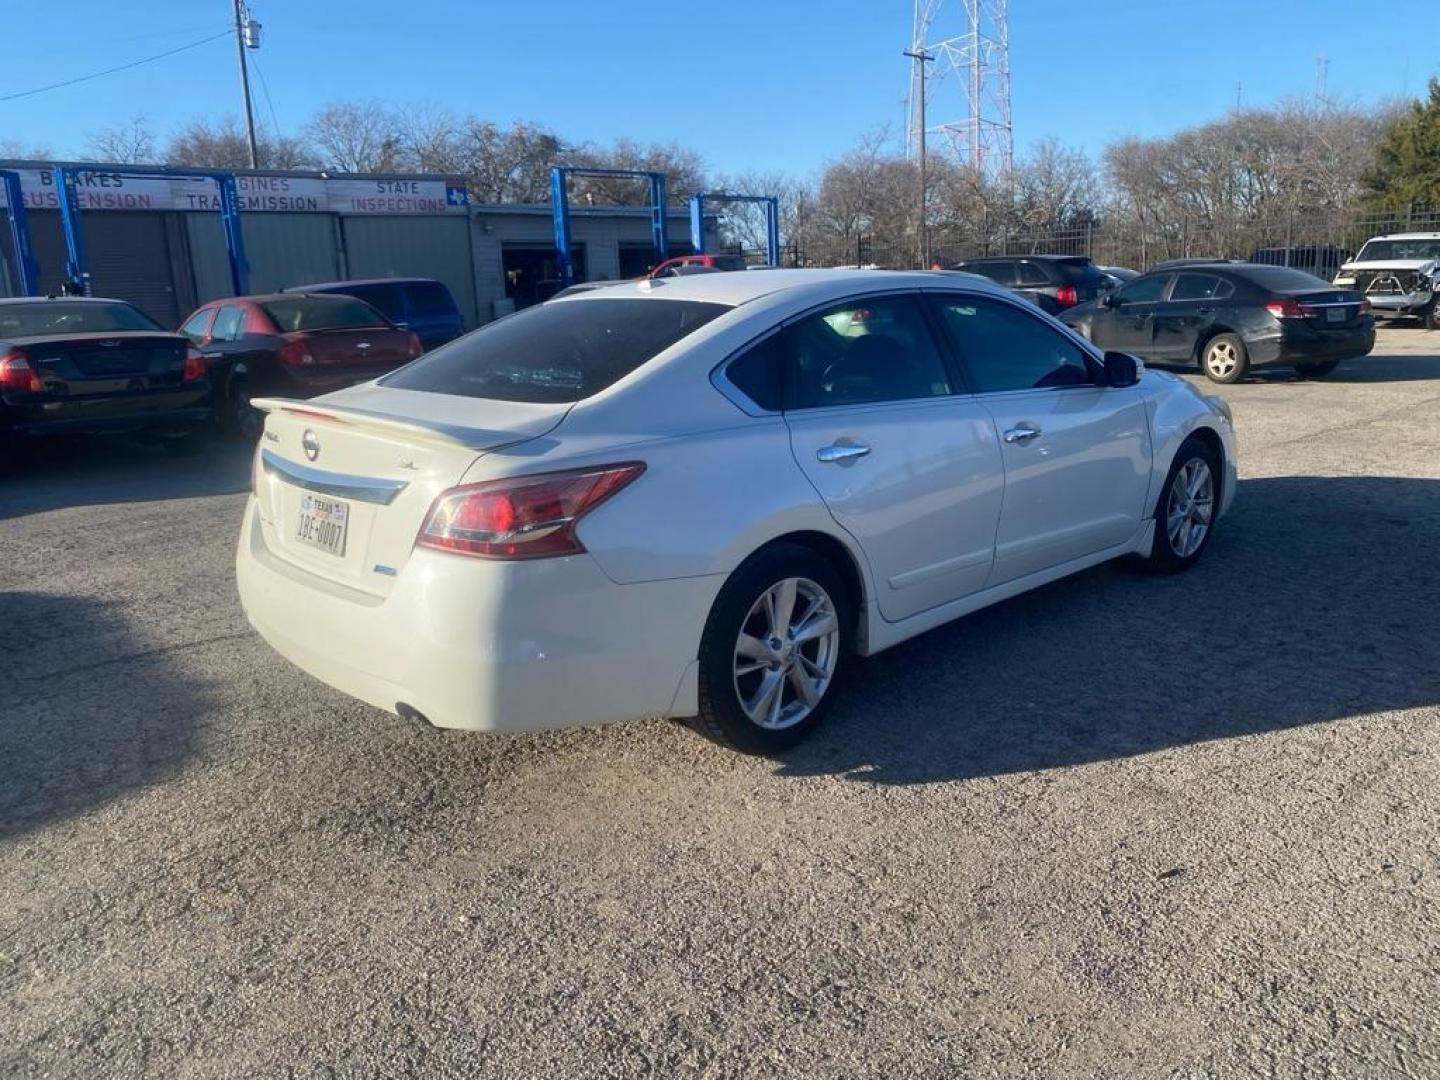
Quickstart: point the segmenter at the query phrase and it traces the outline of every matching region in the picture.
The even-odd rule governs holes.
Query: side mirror
[[[1105,385],[1116,388],[1130,387],[1137,384],[1143,369],[1143,362],[1131,354],[1114,351],[1107,351],[1104,356]]]

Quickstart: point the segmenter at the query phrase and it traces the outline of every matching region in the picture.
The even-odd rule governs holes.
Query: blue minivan
[[[341,294],[356,297],[370,304],[396,324],[415,333],[424,349],[428,350],[464,334],[463,319],[452,293],[444,284],[436,280],[421,278],[384,278],[321,283],[287,287],[284,292]]]

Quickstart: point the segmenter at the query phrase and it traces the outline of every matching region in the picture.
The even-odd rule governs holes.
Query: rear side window
[[[949,375],[916,297],[891,296],[853,300],[800,320],[783,331],[789,380],[786,390],[787,408],[797,409],[842,406],[928,398],[953,393]]]
[[[291,332],[385,326],[385,319],[377,310],[361,300],[347,296],[333,296],[316,294],[272,299],[262,302],[260,306],[269,315],[281,332]]]
[[[1091,385],[1092,380],[1080,346],[1036,318],[1006,303],[968,297],[936,297],[943,319],[958,346],[976,393]]]
[[[540,304],[497,321],[437,349],[381,381],[383,386],[460,396],[535,403],[570,403],[600,392],[731,308],[727,305],[694,301],[599,297]]]
[[[455,314],[456,310],[455,304],[448,291],[445,287],[435,282],[418,282],[404,286],[411,313],[421,315]]]
[[[398,288],[390,284],[372,284],[347,288],[345,293],[363,301],[393,320],[403,317],[403,299]]]
[[[1178,276],[1169,298],[1174,301],[1219,299],[1228,296],[1234,289],[1230,283],[1212,275],[1182,273]]]
[[[223,342],[236,341],[242,336],[245,319],[245,310],[237,306],[226,306],[221,308],[216,318],[211,334],[213,340]]]
[[[768,411],[780,411],[783,406],[783,375],[785,351],[782,343],[783,333],[776,333],[745,351],[727,366],[725,373],[730,382],[759,407]]]

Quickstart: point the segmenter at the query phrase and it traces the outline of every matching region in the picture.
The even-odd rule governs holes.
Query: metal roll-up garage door
[[[341,276],[333,216],[325,213],[253,213],[241,215],[250,291],[257,294],[277,291],[292,286],[334,281]],[[195,270],[196,289],[202,302],[233,294],[224,234],[218,213],[189,213],[186,217]]]
[[[177,296],[176,270],[180,270],[189,284],[188,250],[178,224],[167,213],[107,211],[83,214],[84,235],[93,295],[123,299],[135,304],[164,326],[174,328],[188,311],[192,297]]]
[[[443,281],[455,297],[468,330],[478,325],[468,216],[396,216],[349,216],[342,219],[349,278],[358,279],[381,277],[426,277]]]

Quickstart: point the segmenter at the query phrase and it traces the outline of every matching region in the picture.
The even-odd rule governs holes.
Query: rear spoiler
[[[391,432],[413,441],[428,443],[449,449],[459,448],[478,452],[496,448],[497,438],[504,442],[504,436],[497,432],[461,426],[403,420],[387,414],[364,409],[326,405],[304,400],[279,398],[254,398],[249,404],[265,413],[282,412],[320,421],[354,425]]]

